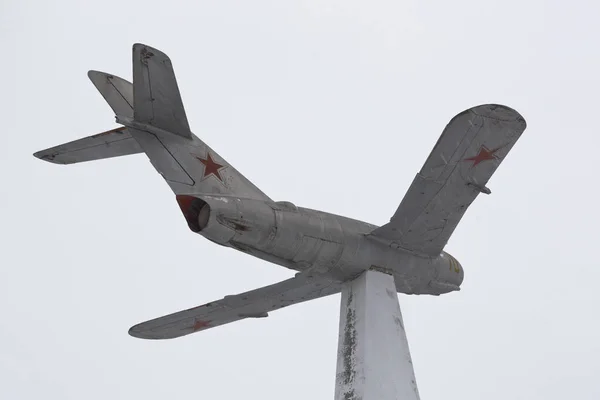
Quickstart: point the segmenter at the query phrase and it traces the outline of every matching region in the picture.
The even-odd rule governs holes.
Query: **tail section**
[[[126,127],[116,129],[83,138],[40,151],[35,153],[34,156],[48,162],[59,164],[70,164],[141,153],[142,151],[136,140],[132,138]],[[130,82],[113,75],[97,71],[89,71],[87,75],[116,114],[128,117],[133,117],[133,86]]]
[[[218,194],[255,199],[270,200],[266,195],[213,150],[190,131],[185,112],[170,59],[163,52],[141,44],[134,44],[133,49],[133,81],[134,119],[122,118],[117,120],[124,124],[146,154],[155,168],[167,182],[175,194],[197,195],[206,194]]]
[[[66,164],[144,152],[158,171],[177,195],[190,195],[215,194],[270,201],[267,196],[219,155],[191,132],[171,62],[167,55],[158,50],[142,44],[134,44],[133,49],[133,84],[116,76],[92,70],[87,75],[115,113],[117,122],[126,126],[111,131],[78,140],[35,153],[36,157],[52,162]]]
[[[141,44],[134,44],[133,48],[134,116],[135,121],[143,124],[147,124],[182,137],[190,139],[191,133],[171,62],[167,55],[160,51]]]
[[[116,115],[127,117],[133,117],[133,103],[134,99],[133,94],[133,85],[129,82],[119,77],[109,74],[97,71],[89,71],[88,76],[89,78],[110,106]]]
[[[135,154],[143,152],[136,140],[132,138],[126,127],[121,127],[116,129],[90,136],[50,148],[34,153],[34,156],[42,160],[57,164],[71,164]]]
[[[162,176],[175,194],[197,195],[208,194],[214,194],[264,200],[270,200],[265,194],[241,174],[218,154],[193,134],[191,140],[168,132],[155,131],[151,128],[130,128],[128,130],[146,154],[154,167]]]

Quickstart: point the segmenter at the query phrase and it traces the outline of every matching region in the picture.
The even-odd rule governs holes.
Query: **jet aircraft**
[[[246,318],[260,318],[277,309],[341,292],[342,285],[370,269],[394,275],[397,293],[439,295],[459,290],[464,276],[462,265],[443,248],[469,206],[480,193],[490,194],[486,184],[525,129],[527,123],[518,112],[506,106],[491,104],[480,105],[461,112],[450,121],[389,222],[379,226],[326,212],[299,207],[291,202],[273,200],[194,134],[190,129],[170,59],[163,52],[143,44],[134,44],[133,49],[133,83],[108,73],[89,71],[88,76],[113,110],[121,127],[34,153],[37,158],[56,164],[69,164],[140,153],[145,153],[156,170],[168,184],[191,231],[213,242],[296,271],[294,277],[272,285],[212,302],[135,325],[128,331],[132,336],[148,339],[175,338]]]

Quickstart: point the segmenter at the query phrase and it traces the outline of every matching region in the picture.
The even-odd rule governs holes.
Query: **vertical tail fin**
[[[133,119],[130,124],[123,120],[132,136],[147,155],[155,168],[167,182],[175,194],[218,194],[265,200],[271,199],[235,169],[213,150],[191,132],[189,126],[171,62],[167,55],[158,50],[142,44],[134,44],[133,49]]]
[[[137,122],[145,123],[186,138],[191,138],[191,133],[171,62],[167,55],[156,49],[151,48],[142,44],[135,44],[133,48],[134,118]]]
[[[89,71],[88,76],[115,113],[118,121],[126,126],[41,151],[34,154],[38,158],[54,163],[68,164],[145,152],[155,169],[161,174],[175,194],[192,195],[215,194],[269,201],[270,198],[191,132],[170,59],[161,51],[136,43],[133,47],[133,84],[117,76],[97,71]]]

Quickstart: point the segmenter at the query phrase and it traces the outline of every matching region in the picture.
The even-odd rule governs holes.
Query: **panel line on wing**
[[[525,121],[519,113],[506,106],[488,104],[475,107],[457,115],[449,122],[420,171],[416,176],[389,223],[374,230],[371,234],[419,254],[432,256],[440,253],[468,207],[480,193],[491,193],[486,184],[526,127]],[[450,160],[441,166],[440,161]]]

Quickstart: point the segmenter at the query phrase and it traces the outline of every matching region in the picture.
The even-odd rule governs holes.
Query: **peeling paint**
[[[344,392],[343,396],[345,400],[360,400],[356,395],[354,389],[351,387],[355,378],[355,367],[354,363],[357,343],[356,338],[357,334],[356,329],[356,312],[353,308],[353,294],[351,288],[348,293],[346,318],[344,330],[344,337],[342,353],[343,361],[343,384],[350,387]]]
[[[404,329],[403,323],[401,319],[401,318],[397,317],[399,316],[394,316],[394,320],[396,325],[399,326],[403,331]]]
[[[414,370],[406,336],[405,327],[400,308],[394,276],[380,271],[368,270],[344,286],[342,294],[335,395],[335,400],[419,400]]]
[[[357,397],[356,397],[354,389],[352,389],[344,393],[344,400],[362,400]]]
[[[148,59],[154,56],[154,53],[150,52],[147,48],[148,47],[143,47],[140,53],[141,58],[141,62],[146,65],[147,65],[148,61]]]
[[[246,232],[252,230],[251,226],[248,225],[245,221],[237,220],[233,218],[225,217],[221,215],[217,216],[217,221],[233,229],[238,232]]]
[[[207,328],[210,327],[210,321],[196,320],[192,328],[194,332],[196,332]]]

